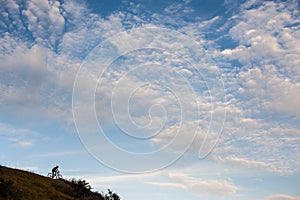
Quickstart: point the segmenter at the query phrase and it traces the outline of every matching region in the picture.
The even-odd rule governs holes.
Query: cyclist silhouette
[[[56,167],[53,167],[52,171],[53,175],[57,173],[58,171],[59,166],[54,166]]]
[[[48,175],[47,176],[53,179],[63,179],[63,176],[61,175],[59,169],[58,171],[59,166],[56,166],[52,168],[52,172],[48,173]]]

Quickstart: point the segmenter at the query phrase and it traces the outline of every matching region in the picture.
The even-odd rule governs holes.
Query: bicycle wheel
[[[63,176],[61,174],[57,174],[56,177],[58,179],[63,179]]]
[[[53,178],[53,174],[52,173],[48,173],[47,177]]]

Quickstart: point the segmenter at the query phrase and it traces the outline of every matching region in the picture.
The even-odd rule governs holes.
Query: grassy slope
[[[8,199],[37,200],[63,200],[80,199],[84,199],[103,200],[103,198],[100,194],[91,192],[90,190],[84,188],[80,190],[81,197],[78,199],[78,189],[75,185],[68,181],[64,180],[56,180],[26,171],[4,167],[0,166],[0,200],[4,199]]]

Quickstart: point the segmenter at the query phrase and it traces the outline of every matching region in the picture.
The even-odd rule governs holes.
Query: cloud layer
[[[0,136],[14,146],[22,148],[34,148],[39,136],[31,130],[46,124],[52,126],[62,126],[66,129],[73,127],[72,104],[72,95],[74,83],[78,69],[86,63],[92,50],[105,41],[109,48],[108,53],[91,59],[96,66],[83,77],[83,88],[94,87],[88,84],[98,83],[95,93],[95,108],[98,119],[104,126],[109,134],[112,127],[119,128],[130,135],[133,142],[129,142],[124,145],[113,134],[109,136],[112,142],[131,151],[139,151],[134,145],[134,139],[141,137],[149,139],[144,143],[151,151],[168,146],[178,132],[183,115],[185,125],[195,127],[197,131],[186,128],[181,130],[180,139],[169,149],[171,154],[175,154],[196,136],[195,140],[187,153],[191,155],[199,154],[200,149],[206,153],[211,153],[209,159],[218,164],[256,172],[280,175],[294,175],[300,173],[300,160],[295,156],[300,154],[299,137],[300,103],[300,34],[299,1],[245,1],[242,5],[232,1],[224,1],[224,15],[199,18],[197,8],[191,1],[165,3],[163,8],[151,9],[139,2],[123,2],[122,6],[128,8],[114,11],[105,15],[92,10],[87,3],[79,1],[43,1],[33,0],[22,2],[10,0],[1,3],[0,10],[0,92]],[[226,179],[197,179],[189,175],[164,173],[165,182],[151,181],[149,184],[190,190],[199,194],[207,193],[227,197],[235,196],[239,191],[239,186]],[[98,68],[97,62],[104,62],[121,52],[128,52],[119,56],[104,69]],[[172,37],[165,31],[143,32],[144,27],[156,27],[175,31]],[[298,199],[300,198],[279,194],[265,199]],[[212,148],[219,136],[223,130],[216,148]],[[88,121],[90,116],[81,115],[81,119]],[[85,110],[90,104],[82,104],[81,110]],[[119,40],[111,36],[121,33]],[[147,44],[147,48],[135,49]],[[194,39],[193,45],[188,38]],[[82,90],[82,96],[88,91]],[[31,125],[38,121],[38,125]]]

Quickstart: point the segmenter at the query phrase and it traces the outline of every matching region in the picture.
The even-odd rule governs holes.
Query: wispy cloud
[[[185,174],[177,173],[163,173],[162,175],[168,179],[170,181],[166,182],[147,182],[148,184],[160,186],[164,186],[176,188],[193,191],[194,192],[200,195],[205,195],[221,197],[231,196],[237,193],[238,188],[236,185],[229,181],[223,180],[205,180],[199,179],[189,176]]]
[[[293,172],[293,170],[289,168],[279,167],[273,162],[266,162],[254,160],[250,160],[245,158],[241,158],[234,156],[230,156],[223,158],[221,158],[217,159],[230,165],[233,165],[241,167],[246,167],[251,170],[256,170],[267,171],[282,174],[292,174]]]
[[[300,200],[300,197],[298,197],[282,194],[274,194],[276,195],[272,195],[265,198],[265,200]]]
[[[293,1],[289,4],[278,2],[247,1],[241,5],[236,15],[230,18],[219,30],[230,37],[236,42],[235,46],[221,51],[219,56],[225,58],[236,67],[235,72],[225,73],[229,103],[227,111],[226,124],[224,128],[222,140],[215,152],[222,158],[232,163],[277,173],[282,174],[297,173],[298,169],[293,167],[300,161],[291,154],[297,155],[300,149],[297,144],[299,140],[298,131],[300,127],[294,124],[299,122],[299,102],[295,100],[300,98],[299,71],[299,60],[296,55],[300,53],[298,46],[299,41],[299,14]],[[227,0],[228,4],[234,3]]]
[[[59,157],[71,155],[79,155],[83,153],[84,152],[76,151],[65,151],[63,152],[55,152],[40,154],[34,154],[31,156],[29,157],[36,158],[44,158],[55,157]]]
[[[16,145],[17,147],[28,148],[33,146],[36,141],[40,136],[40,134],[36,132],[26,129],[19,129],[12,126],[8,124],[0,123],[0,137],[4,140],[8,141],[9,142],[13,145]]]

